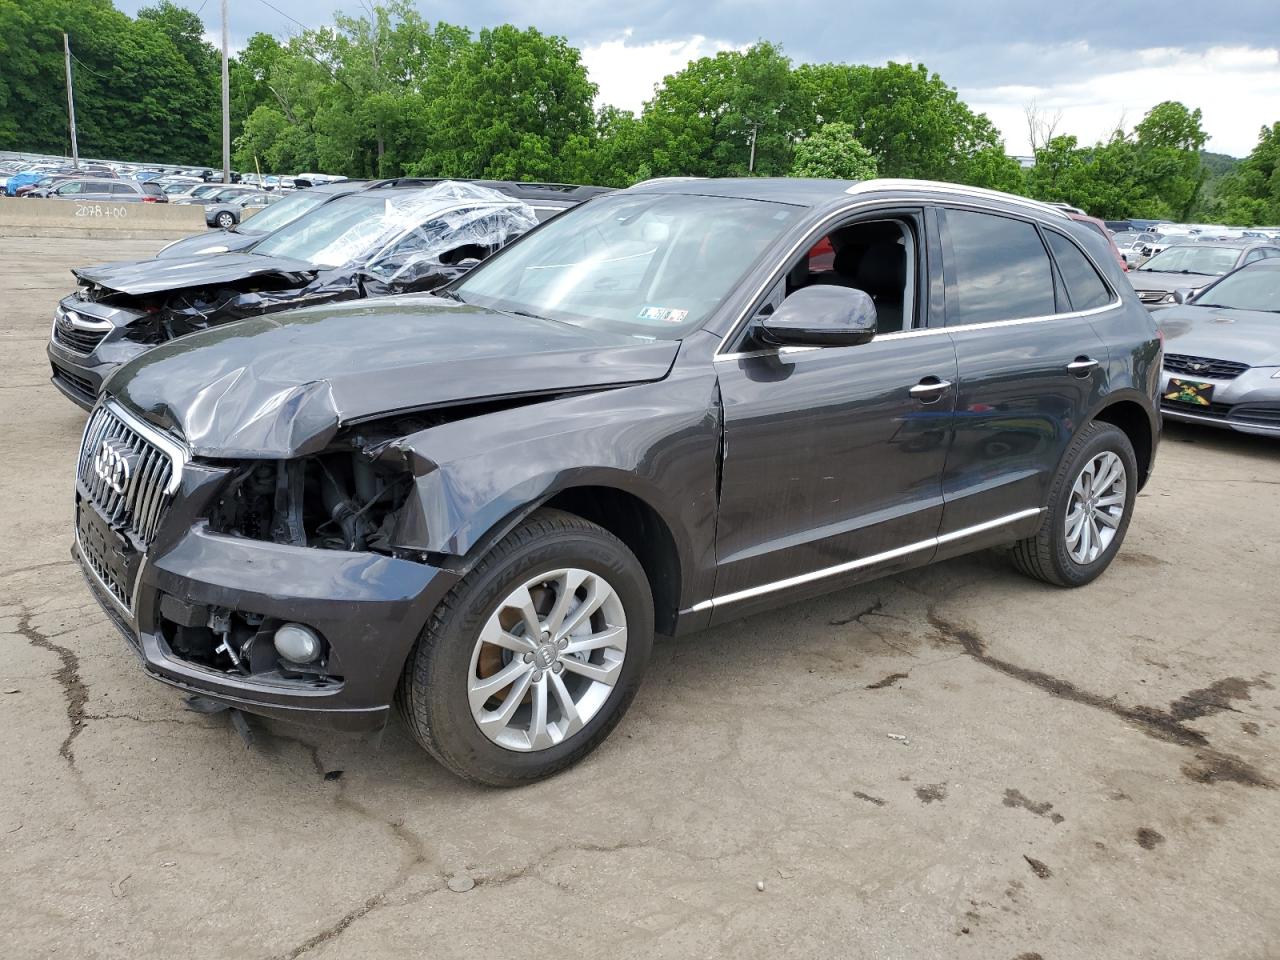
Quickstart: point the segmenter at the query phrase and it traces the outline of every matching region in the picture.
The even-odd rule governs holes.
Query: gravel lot
[[[11,958],[296,958],[580,956],[584,957],[1133,958],[1259,958],[1280,956],[1280,758],[1280,588],[1280,444],[1200,429],[1170,428],[1118,563],[1095,585],[1069,593],[1019,578],[1000,554],[980,554],[658,646],[646,684],[615,736],[583,764],[544,784],[512,792],[472,788],[443,773],[395,723],[378,738],[351,739],[255,721],[256,743],[248,749],[225,719],[186,713],[175,693],[143,677],[133,655],[93,602],[69,556],[73,459],[84,417],[48,385],[44,345],[55,301],[71,287],[70,266],[149,254],[160,242],[0,239],[0,400],[6,452],[0,460],[0,654],[0,922]]]

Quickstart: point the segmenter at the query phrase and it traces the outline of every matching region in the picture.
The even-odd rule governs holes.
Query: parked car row
[[[233,231],[191,238],[166,247],[156,259],[77,269],[78,290],[61,301],[48,346],[54,386],[86,409],[93,405],[105,380],[123,363],[169,340],[197,330],[296,307],[382,295],[430,290],[447,282],[548,217],[605,189],[590,187],[401,179],[362,184],[343,182],[293,193]],[[235,206],[210,204],[205,209],[226,212]]]
[[[66,157],[18,157],[0,160],[0,188],[10,197],[29,196],[42,197],[63,195],[46,190],[63,179],[121,180],[132,183],[158,185],[164,195],[187,191],[200,184],[227,185],[220,183],[222,174],[209,168],[171,165],[151,166],[117,161],[84,161],[76,166]],[[275,194],[321,183],[335,182],[344,178],[316,173],[303,173],[292,176],[231,172],[231,184],[242,185],[260,194]],[[162,202],[153,191],[149,190],[144,194]],[[45,188],[46,192],[36,192],[37,186]]]

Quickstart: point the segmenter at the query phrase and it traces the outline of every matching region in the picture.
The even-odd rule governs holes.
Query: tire
[[[217,215],[215,219],[216,224],[219,228],[228,229],[236,224],[235,216],[227,212],[222,212]]]
[[[639,561],[621,541],[602,528],[570,513],[541,509],[501,540],[450,592],[432,614],[407,661],[397,691],[397,707],[418,742],[447,769],[468,780],[494,786],[515,786],[547,778],[582,759],[603,741],[622,718],[640,683],[652,649],[654,612],[651,588]],[[583,606],[611,590],[611,598],[560,646],[577,637],[603,637],[622,616],[625,651],[604,649],[584,654],[562,649],[561,659],[547,669],[542,657],[557,644],[541,632],[536,654],[522,654],[482,641],[504,617],[516,615],[512,596],[530,596],[543,626],[554,622],[557,597],[568,596]],[[527,671],[487,698],[476,690],[503,671]],[[502,630],[506,644],[525,640],[527,617]],[[584,690],[571,718],[565,713],[563,696],[572,688]],[[613,670],[611,686],[580,674],[590,668],[592,678]],[[533,720],[539,692],[544,704],[541,727]],[[516,703],[508,726],[495,721],[512,703]],[[584,574],[583,586],[564,589],[568,577]],[[571,608],[560,623],[566,630],[578,608]],[[589,660],[599,657],[603,666],[569,660],[585,656]],[[550,744],[558,722],[564,738]]]
[[[1135,453],[1127,435],[1113,424],[1093,422],[1083,428],[1071,444],[1055,478],[1042,524],[1036,534],[1016,543],[1012,555],[1015,567],[1025,575],[1062,587],[1079,587],[1093,581],[1107,569],[1123,542],[1132,514],[1137,491],[1138,473]],[[1098,498],[1094,515],[1106,513],[1117,521],[1112,529],[1103,517],[1082,532],[1082,539],[1071,540],[1067,520],[1079,500],[1072,494],[1084,470],[1110,460],[1114,457],[1123,468],[1123,497],[1111,485],[1101,489]],[[1111,529],[1110,538],[1103,543],[1093,543],[1096,555],[1082,549],[1094,530]],[[1113,517],[1113,506],[1123,509],[1118,517]],[[1087,500],[1083,508],[1088,512]]]

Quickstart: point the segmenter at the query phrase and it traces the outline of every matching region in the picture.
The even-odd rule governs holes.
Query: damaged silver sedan
[[[539,223],[534,209],[522,200],[476,184],[445,181],[432,186],[388,184],[335,199],[287,225],[242,252],[117,263],[73,271],[79,282],[77,291],[62,300],[56,312],[47,350],[54,386],[75,403],[89,410],[113,370],[157,345],[198,330],[292,308],[382,295],[429,291],[460,276],[476,263]]]

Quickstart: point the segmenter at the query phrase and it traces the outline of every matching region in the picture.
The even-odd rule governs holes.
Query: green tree
[[[797,99],[803,103],[797,110],[808,129],[838,120],[852,125],[856,139],[870,150],[882,176],[956,181],[1007,189],[1021,184],[1016,162],[1004,156],[1004,145],[995,127],[985,115],[973,112],[941,78],[922,65],[891,63],[881,67],[829,63],[799,66],[794,73]]]
[[[796,145],[791,175],[797,177],[805,177],[861,180],[874,178],[877,172],[875,158],[856,138],[854,125],[838,121],[825,124]]]
[[[797,120],[792,99],[792,65],[777,46],[762,40],[744,51],[728,51],[694,61],[681,71],[666,77],[642,113],[648,167],[652,175],[742,176],[750,172],[764,176],[783,176],[789,170]],[[750,166],[754,138],[754,170]]]
[[[1167,206],[1173,219],[1188,221],[1209,172],[1201,160],[1201,151],[1208,138],[1201,126],[1202,114],[1198,108],[1193,110],[1176,101],[1165,101],[1152,108],[1134,130],[1134,136],[1144,174],[1152,192]]]
[[[1257,146],[1232,172],[1224,176],[1218,188],[1215,206],[1216,217],[1229,223],[1249,226],[1280,224],[1280,121],[1261,129]]]
[[[558,154],[575,137],[589,137],[593,131],[595,85],[589,81],[578,51],[561,38],[505,25],[482,31],[474,41],[462,47],[437,86],[428,91],[424,149],[411,170],[420,175],[532,180],[553,179],[559,169]]]

